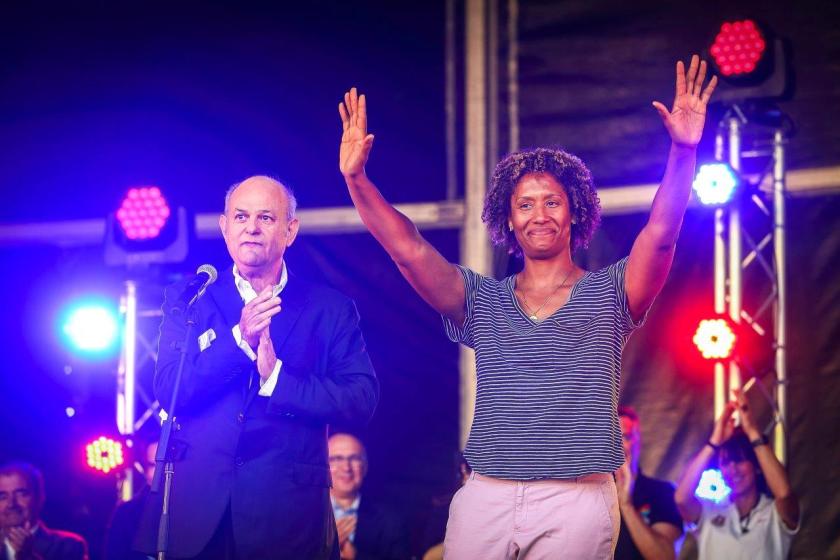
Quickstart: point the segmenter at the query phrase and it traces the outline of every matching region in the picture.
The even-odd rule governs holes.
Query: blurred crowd
[[[700,560],[722,558],[787,558],[793,538],[800,526],[799,503],[789,484],[785,470],[772,451],[762,427],[757,426],[744,395],[739,392],[717,420],[706,443],[689,462],[677,484],[647,476],[640,468],[642,445],[640,416],[630,407],[623,406],[618,409],[626,462],[614,473],[621,516],[621,525],[615,559],[653,559],[697,556]],[[328,440],[330,474],[333,480],[330,494],[342,559],[410,559],[432,560],[444,558],[444,541],[450,502],[471,475],[471,469],[462,455],[457,462],[452,491],[433,498],[421,516],[364,490],[369,467],[367,451],[361,439],[351,433],[333,433]],[[81,535],[48,527],[39,516],[46,498],[43,477],[37,468],[27,463],[10,463],[0,467],[0,527],[5,541],[1,557],[10,560],[68,560],[88,558],[88,547]],[[102,553],[107,560],[143,560],[149,556],[134,550],[134,538],[153,477],[157,442],[148,442],[142,446],[145,485],[132,499],[118,504],[111,517]],[[704,470],[718,468],[730,492],[718,501],[698,498],[696,492]],[[694,544],[680,553],[686,534],[692,535]]]

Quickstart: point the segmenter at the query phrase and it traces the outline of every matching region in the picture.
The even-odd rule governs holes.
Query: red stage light
[[[88,467],[106,474],[125,465],[125,454],[123,448],[123,444],[119,441],[103,436],[102,436],[86,445],[86,458]]]
[[[118,221],[127,238],[131,240],[142,240],[156,238],[163,228],[171,212],[169,207],[159,188],[155,187],[140,187],[129,189],[116,215]]]
[[[755,21],[748,19],[740,21],[723,23],[710,48],[710,53],[722,76],[727,77],[733,77],[747,75],[755,71],[767,49],[766,39]]]
[[[705,359],[713,360],[726,360],[730,358],[736,341],[736,336],[728,321],[724,319],[709,319],[701,320],[692,340]]]

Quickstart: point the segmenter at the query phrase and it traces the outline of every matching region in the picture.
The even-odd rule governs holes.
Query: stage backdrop
[[[292,6],[237,6],[205,2],[17,6],[0,20],[0,179],[7,202],[0,209],[2,223],[102,217],[117,206],[126,186],[156,184],[176,203],[196,212],[219,211],[226,186],[256,172],[274,174],[292,184],[304,209],[350,204],[336,165],[339,126],[335,108],[345,88],[355,84],[369,94],[370,125],[377,138],[369,173],[394,202],[442,200],[444,191],[443,3],[395,6],[385,1],[357,4],[314,2]],[[734,12],[759,11],[777,31],[793,38],[799,85],[796,99],[783,104],[800,129],[788,148],[792,168],[840,164],[840,149],[837,7],[811,4],[710,3],[672,7],[666,2],[569,2],[521,2],[521,108],[523,145],[559,144],[584,157],[601,187],[659,180],[669,143],[650,100],[671,101],[674,60],[702,50],[716,22]],[[97,292],[116,297],[126,273],[103,266],[101,248],[3,247],[0,291],[4,312],[0,460],[23,458],[43,465],[47,478],[47,523],[86,534],[96,559],[114,495],[113,480],[93,477],[80,466],[80,444],[88,437],[113,428],[115,360],[79,361],[60,346],[56,323],[61,309],[75,297]],[[358,303],[365,335],[382,385],[382,400],[372,424],[360,431],[372,457],[368,490],[400,503],[421,533],[424,509],[431,497],[451,488],[458,437],[457,348],[444,337],[439,318],[418,299],[371,236],[361,234],[301,237],[288,255],[290,267],[298,274],[327,282],[352,296]],[[793,484],[804,500],[803,528],[793,547],[796,558],[840,558],[839,410],[840,394],[840,285],[838,197],[789,200],[790,462]],[[689,211],[671,277],[642,329],[631,338],[625,357],[622,401],[634,405],[642,415],[645,472],[673,480],[707,436],[712,420],[711,370],[692,359],[682,328],[711,298],[711,217],[699,209]],[[590,250],[576,257],[585,267],[598,268],[626,255],[646,216],[607,217]],[[143,303],[157,306],[163,284],[207,261],[223,267],[228,260],[220,239],[195,242],[185,264],[141,273]],[[443,229],[427,235],[446,257],[458,260],[458,232]]]

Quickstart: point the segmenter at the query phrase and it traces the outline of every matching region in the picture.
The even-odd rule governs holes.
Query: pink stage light
[[[166,200],[158,187],[137,187],[129,189],[116,215],[118,221],[127,238],[131,240],[144,240],[156,238],[160,233],[171,213],[170,209]]]
[[[755,70],[767,50],[766,40],[761,30],[756,22],[749,19],[723,23],[710,48],[710,53],[722,76],[727,77],[747,76]]]

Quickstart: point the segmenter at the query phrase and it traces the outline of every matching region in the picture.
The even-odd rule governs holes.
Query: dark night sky
[[[236,6],[229,3],[96,3],[17,6],[23,13],[4,14],[0,47],[5,62],[0,69],[0,167],[5,191],[14,198],[0,210],[0,221],[44,220],[102,216],[113,208],[128,185],[159,184],[174,200],[196,211],[216,211],[219,203],[217,194],[230,184],[258,171],[280,176],[297,190],[302,207],[345,205],[349,202],[336,167],[339,123],[336,106],[345,90],[354,84],[370,95],[371,130],[378,134],[377,159],[371,164],[384,183],[396,185],[393,195],[396,200],[426,200],[443,198],[443,7],[388,8],[386,2],[353,4],[317,2]]]

